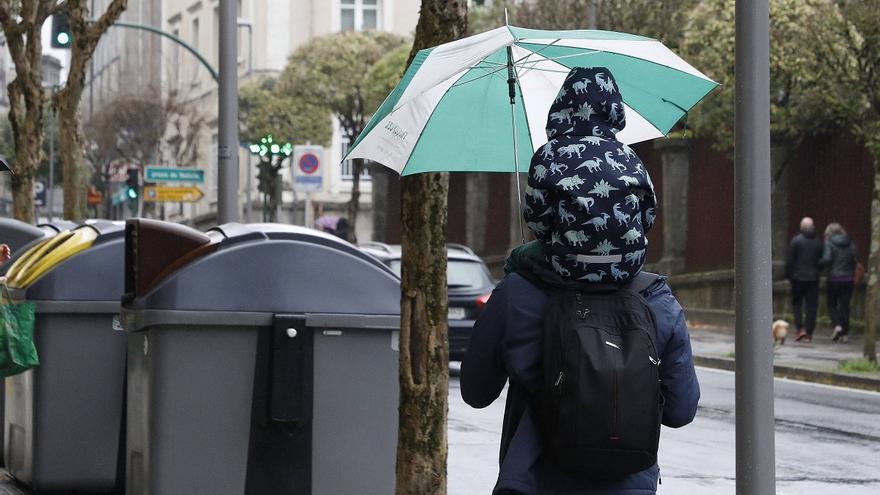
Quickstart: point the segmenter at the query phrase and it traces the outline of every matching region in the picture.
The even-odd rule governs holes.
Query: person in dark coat
[[[831,223],[825,229],[825,241],[820,266],[828,268],[827,285],[827,297],[828,311],[833,327],[832,340],[836,342],[847,342],[848,336],[850,313],[850,303],[854,286],[854,274],[856,266],[856,251],[855,244],[851,241],[843,227],[838,223]]]
[[[823,241],[819,238],[812,218],[806,217],[801,220],[800,231],[790,242],[786,259],[785,274],[791,285],[791,299],[794,315],[795,326],[798,330],[795,337],[796,341],[811,342],[813,333],[815,329],[818,304],[820,265],[823,249]]]
[[[571,283],[594,284],[581,273],[599,273],[580,257],[582,267],[556,266],[569,255],[584,256],[577,245],[563,244],[568,250],[560,248],[553,235],[557,228],[514,250],[505,265],[506,276],[495,289],[473,328],[470,345],[462,364],[460,378],[462,398],[472,407],[483,408],[495,401],[508,383],[507,399],[502,428],[499,475],[493,495],[613,494],[644,495],[656,493],[660,474],[658,465],[620,479],[608,481],[574,479],[560,471],[542,453],[542,442],[535,420],[535,405],[532,401],[542,382],[542,339],[544,312],[548,296],[528,278],[537,277],[545,285],[571,287]],[[661,358],[660,371],[661,391],[665,400],[662,421],[664,425],[677,428],[690,423],[695,416],[700,395],[684,313],[663,277],[659,277],[642,292],[657,321],[657,351]],[[594,194],[591,212],[613,211],[614,200],[609,196]],[[559,226],[567,221],[558,207],[540,218],[545,225]],[[631,266],[626,277],[617,278],[620,284],[641,270],[642,262]],[[653,200],[653,187],[645,180],[643,198]],[[571,84],[583,80],[569,76],[561,92],[572,90]],[[605,218],[581,212],[578,221]],[[616,262],[606,259],[592,260],[609,268]],[[542,162],[533,160],[529,177]],[[608,69],[592,69],[594,76],[598,71],[611,77]],[[527,278],[521,275],[524,271],[531,274]],[[603,127],[608,129],[612,123],[606,122]]]

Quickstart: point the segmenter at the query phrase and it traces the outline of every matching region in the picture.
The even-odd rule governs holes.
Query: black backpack
[[[625,286],[586,285],[579,288],[550,290],[545,316],[543,351],[544,383],[537,395],[535,407],[545,453],[554,465],[574,477],[590,479],[615,479],[647,469],[656,463],[663,404],[660,386],[656,321],[653,313],[640,292],[657,282],[658,274],[641,273]]]

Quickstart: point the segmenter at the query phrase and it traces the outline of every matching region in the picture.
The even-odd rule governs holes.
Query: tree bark
[[[46,19],[52,12],[54,1],[41,0],[18,3],[2,0],[0,4],[0,21],[8,50],[15,68],[16,77],[7,86],[10,108],[8,116],[12,129],[16,160],[11,164],[15,172],[11,182],[15,218],[28,223],[35,223],[35,214],[33,200],[33,187],[35,174],[41,160],[44,135],[42,123],[44,107],[46,99],[42,83],[42,55],[41,28]]]
[[[63,214],[66,219],[76,221],[84,219],[87,213],[87,191],[88,175],[86,169],[84,153],[84,141],[80,124],[78,103],[83,91],[81,87],[77,88],[68,86],[58,94],[57,102],[58,108],[59,128],[65,130],[59,133],[59,147],[62,164],[64,197],[63,206]]]
[[[396,494],[401,495],[446,495],[448,371],[446,245],[448,173],[429,173],[402,178],[402,253],[400,363],[399,377],[400,395]],[[463,0],[423,0],[410,61],[418,50],[457,39],[467,31],[467,2]]]
[[[864,356],[873,362],[877,362],[876,347],[876,341],[880,319],[880,156],[875,152],[874,161],[874,179],[873,196],[871,206],[871,236],[867,270],[866,319],[865,336],[863,351]]]
[[[347,211],[349,226],[349,236],[348,240],[353,243],[357,244],[356,226],[359,213],[360,185],[360,177],[364,169],[364,159],[357,158],[352,160],[352,184],[351,197],[348,206]],[[354,143],[354,140],[349,141]]]
[[[779,264],[784,263],[787,250],[790,239],[789,234],[789,164],[797,144],[795,140],[782,136],[771,136],[771,206],[771,237],[772,259]]]
[[[59,145],[63,174],[64,205],[63,214],[66,219],[76,221],[85,218],[87,211],[87,189],[88,175],[86,171],[84,140],[79,117],[79,107],[85,85],[85,73],[95,49],[102,35],[119,17],[127,6],[127,0],[113,0],[96,22],[88,22],[91,17],[86,0],[67,0],[67,4],[72,38],[70,66],[65,86],[55,97],[58,113],[60,133]]]

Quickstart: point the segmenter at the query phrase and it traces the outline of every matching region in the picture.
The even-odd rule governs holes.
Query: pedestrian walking
[[[530,192],[524,217],[538,239],[514,249],[504,268],[509,273],[497,286],[473,328],[470,345],[461,367],[461,394],[466,403],[479,409],[493,403],[509,383],[502,431],[499,475],[493,494],[655,494],[660,474],[656,459],[660,423],[677,428],[692,422],[700,396],[684,314],[663,276],[642,273],[647,243],[644,237],[654,220],[654,188],[639,158],[614,138],[625,125],[621,99],[611,72],[602,68],[573,68],[550,111],[547,127],[550,143],[535,153],[529,171]]]
[[[856,268],[856,248],[844,229],[839,223],[830,223],[825,230],[825,241],[822,256],[820,262],[821,266],[828,268],[827,285],[827,298],[828,312],[833,326],[832,335],[832,340],[836,342],[847,342],[850,316],[850,303],[854,287],[854,275]]]
[[[820,265],[823,249],[823,241],[818,237],[813,219],[809,217],[805,217],[801,220],[799,233],[791,240],[786,257],[785,274],[790,283],[791,289],[791,299],[794,315],[794,323],[797,330],[794,340],[810,343],[815,329],[818,304]]]

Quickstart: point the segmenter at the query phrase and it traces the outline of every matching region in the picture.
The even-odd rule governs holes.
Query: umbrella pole
[[[511,117],[513,137],[513,144],[515,171],[515,178],[518,207],[518,217],[522,244],[525,244],[525,236],[523,222],[523,218],[522,195],[520,182],[518,158],[517,131],[515,112],[516,88],[516,80],[514,70],[512,54],[512,50],[510,46],[507,47],[508,69],[508,82],[511,113]]]

